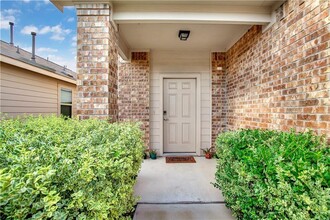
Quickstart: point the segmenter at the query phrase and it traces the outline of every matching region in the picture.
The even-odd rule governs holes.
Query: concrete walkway
[[[207,160],[203,157],[195,157],[196,163],[179,164],[181,163],[166,164],[164,156],[155,160],[145,159],[137,179],[137,183],[135,187],[135,194],[141,197],[135,213],[134,220],[149,220],[153,219],[162,220],[179,220],[192,219],[211,220],[215,219],[224,220],[233,220],[231,213],[225,206],[223,197],[220,191],[210,183],[215,182],[214,177],[216,169],[216,159]]]

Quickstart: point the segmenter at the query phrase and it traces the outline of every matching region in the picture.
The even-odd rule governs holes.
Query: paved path
[[[214,176],[216,168],[216,159],[207,160],[203,157],[195,157],[196,163],[181,164],[177,163],[173,164],[166,164],[164,156],[155,160],[145,159],[137,179],[137,183],[135,187],[135,194],[141,197],[133,220],[149,220],[153,219],[162,220],[179,220],[192,219],[211,220],[215,219],[224,220],[233,220],[231,213],[225,206],[223,197],[220,191],[211,184],[214,180]]]

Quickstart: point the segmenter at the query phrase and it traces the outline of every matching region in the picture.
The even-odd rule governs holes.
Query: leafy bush
[[[221,189],[226,201],[227,205],[238,219],[295,219],[299,220],[308,219],[329,219],[330,213],[329,209],[330,205],[330,153],[330,149],[322,139],[309,133],[301,133],[297,134],[293,131],[289,133],[284,132],[261,130],[243,130],[220,134],[217,139],[217,155],[219,158],[217,168],[215,186]]]
[[[93,120],[82,121],[53,117],[48,117],[2,120],[0,127],[0,219],[123,219],[130,218],[124,214],[131,212],[137,200],[133,195],[133,187],[135,183],[135,178],[141,166],[143,154],[143,148],[142,135],[138,125],[128,124],[110,124],[105,121]]]

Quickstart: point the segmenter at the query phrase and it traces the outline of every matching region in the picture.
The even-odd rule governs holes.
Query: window
[[[61,89],[60,106],[60,111],[61,115],[66,116],[71,118],[72,116],[72,90],[65,89]]]

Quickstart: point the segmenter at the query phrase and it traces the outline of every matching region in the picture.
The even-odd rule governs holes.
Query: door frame
[[[160,148],[160,155],[164,155],[164,122],[163,118],[164,100],[164,79],[196,79],[196,132],[196,137],[195,141],[196,145],[196,155],[200,156],[201,150],[201,96],[201,90],[200,73],[184,73],[180,72],[182,73],[166,73],[160,74],[160,91],[161,95],[160,104],[160,115],[161,119],[160,124],[160,141],[161,139]],[[179,154],[185,154],[183,153],[176,153]]]

